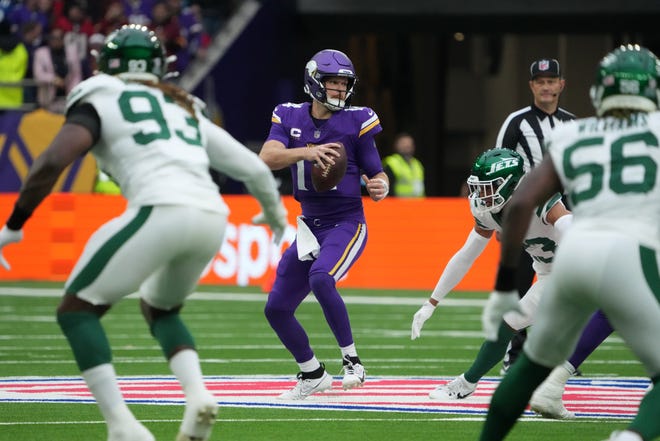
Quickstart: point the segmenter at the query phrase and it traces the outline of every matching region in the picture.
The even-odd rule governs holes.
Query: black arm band
[[[495,290],[500,291],[510,291],[516,289],[516,275],[517,269],[515,268],[503,266],[499,266],[495,286]]]
[[[12,230],[16,231],[21,230],[26,221],[29,219],[32,214],[32,212],[24,209],[15,204],[12,212],[9,218],[6,223],[7,227]]]

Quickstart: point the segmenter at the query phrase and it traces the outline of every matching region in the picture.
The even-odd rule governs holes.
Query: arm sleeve
[[[234,138],[223,129],[209,121],[205,121],[205,127],[208,137],[208,145],[207,150],[212,167],[236,180],[243,182],[248,190],[259,202],[265,214],[272,215],[280,208],[280,197],[275,180],[268,166],[254,153]]]
[[[374,137],[371,134],[358,138],[357,145],[358,162],[369,178],[373,177],[377,174],[383,171],[383,166],[376,144]]]
[[[554,226],[553,224],[555,230],[557,234],[557,241],[560,242],[563,237],[565,233],[569,228],[572,223],[573,214],[566,214],[555,221]]]
[[[470,233],[462,248],[457,251],[448,262],[432,293],[431,297],[437,301],[439,301],[447,295],[449,291],[455,287],[462,279],[471,267],[475,260],[484,250],[490,239],[482,236],[473,229]]]

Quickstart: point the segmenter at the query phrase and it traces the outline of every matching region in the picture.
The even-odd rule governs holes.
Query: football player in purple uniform
[[[302,214],[297,221],[298,230],[296,239],[283,254],[278,266],[274,283],[265,307],[265,316],[284,345],[292,354],[300,369],[296,386],[278,397],[287,400],[299,400],[332,387],[332,378],[315,356],[305,330],[293,314],[309,292],[313,292],[340,347],[344,371],[341,387],[348,389],[362,386],[365,380],[365,371],[355,347],[348,312],[336,284],[359,258],[366,244],[367,234],[361,189],[361,177],[371,200],[380,201],[388,195],[389,185],[374,138],[382,129],[377,115],[371,108],[350,106],[357,78],[352,62],[343,52],[327,49],[316,53],[304,68],[304,89],[313,102],[280,104],[273,110],[271,131],[259,155],[273,171],[289,166],[292,176],[294,197],[301,204]],[[324,192],[314,191],[311,179],[311,168],[331,166],[338,154],[335,149],[338,143],[344,144],[347,157],[347,171],[335,188]]]

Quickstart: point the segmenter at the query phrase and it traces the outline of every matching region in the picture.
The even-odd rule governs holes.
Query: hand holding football
[[[344,146],[340,143],[336,143],[338,147],[331,146],[339,153],[339,156],[332,156],[335,163],[333,164],[326,164],[325,168],[315,165],[312,168],[311,176],[314,189],[318,192],[322,192],[329,191],[337,185],[345,175],[347,166],[347,156]]]

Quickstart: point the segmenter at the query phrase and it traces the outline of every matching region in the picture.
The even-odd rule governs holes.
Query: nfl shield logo
[[[541,60],[539,63],[539,70],[541,71],[545,71],[549,69],[549,64],[550,64],[548,60]]]

